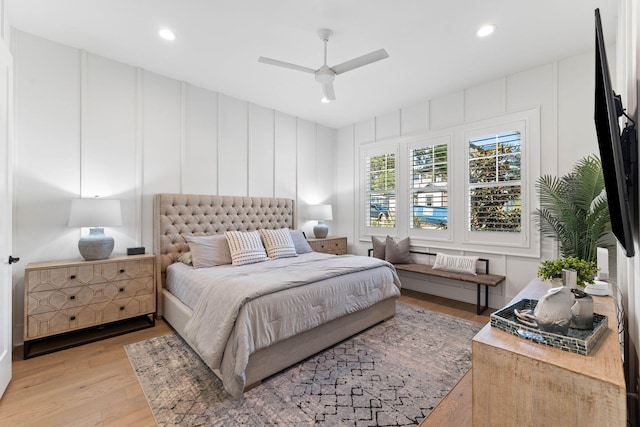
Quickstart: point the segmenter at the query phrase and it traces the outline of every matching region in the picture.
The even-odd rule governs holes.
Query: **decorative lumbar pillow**
[[[312,248],[310,247],[302,230],[289,230],[290,234],[297,254],[303,254],[313,252]]]
[[[449,255],[441,253],[437,253],[435,262],[432,268],[442,270],[477,275],[476,270],[476,263],[479,257],[475,256],[469,256]]]
[[[385,260],[393,264],[405,264],[412,263],[410,252],[410,242],[408,237],[396,243],[390,236],[387,236],[385,242]]]
[[[268,260],[260,235],[258,231],[243,232],[237,231],[227,231],[225,234],[231,255],[232,263],[234,266],[238,266],[260,262]]]
[[[273,230],[269,229],[260,229],[259,232],[268,256],[272,260],[280,258],[293,257],[297,256],[297,253],[289,229],[284,228],[282,229],[277,229]]]
[[[195,268],[199,268],[212,267],[222,265],[231,264],[232,260],[227,240],[223,234],[216,235],[190,236],[186,237],[191,254],[192,263]]]
[[[374,236],[372,236],[372,243],[373,247],[372,256],[376,258],[383,259],[384,261],[385,257],[385,241],[380,240]]]

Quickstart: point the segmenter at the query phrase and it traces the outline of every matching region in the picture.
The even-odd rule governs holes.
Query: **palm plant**
[[[534,212],[534,221],[544,237],[550,237],[559,242],[561,254],[564,258],[573,257],[589,261],[596,261],[598,245],[608,245],[611,240],[606,238],[610,230],[610,219],[604,184],[601,161],[594,154],[579,160],[570,173],[560,178],[547,175],[540,177],[535,185],[540,197],[540,208]]]

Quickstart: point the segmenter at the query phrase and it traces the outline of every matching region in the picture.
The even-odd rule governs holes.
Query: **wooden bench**
[[[407,264],[393,264],[398,271],[405,271],[413,273],[459,281],[476,284],[477,288],[477,314],[480,315],[488,308],[488,286],[494,287],[503,282],[506,278],[505,276],[492,274],[489,273],[489,259],[480,258],[477,260],[484,263],[484,272],[479,272],[475,275],[464,273],[453,272],[436,269],[431,265],[415,263]],[[436,256],[435,253],[428,252],[410,251],[410,253],[431,256]],[[484,286],[485,293],[484,296],[484,306],[481,305],[481,287]],[[369,256],[371,256],[373,249],[369,249]]]

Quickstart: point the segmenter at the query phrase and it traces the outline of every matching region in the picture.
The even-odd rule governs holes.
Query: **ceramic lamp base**
[[[328,234],[328,226],[322,221],[318,221],[318,224],[314,226],[313,230],[315,238],[326,238]]]
[[[80,253],[84,259],[89,261],[107,259],[113,251],[114,245],[114,239],[104,235],[104,228],[91,228],[89,235],[81,238],[78,243],[78,246]]]

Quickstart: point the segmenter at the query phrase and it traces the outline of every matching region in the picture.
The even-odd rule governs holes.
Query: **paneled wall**
[[[589,52],[557,62],[541,66],[431,99],[339,129],[337,135],[336,198],[340,211],[335,221],[340,234],[348,236],[351,252],[363,254],[371,247],[370,238],[359,235],[358,209],[360,179],[357,172],[360,146],[369,142],[441,129],[455,129],[463,125],[511,113],[539,107],[541,144],[540,154],[540,173],[558,175],[566,174],[578,159],[598,151],[593,118],[593,53]],[[537,273],[539,258],[495,254],[495,248],[488,248],[488,253],[473,253],[460,246],[454,251],[461,254],[481,255],[490,259],[492,273],[507,275],[507,283],[491,290],[490,303],[491,307],[500,307],[513,298]],[[411,275],[402,276],[404,287],[443,296],[475,303],[476,285],[464,285],[456,282],[426,281]],[[557,246],[546,239],[540,247],[543,260],[557,256]],[[422,242],[420,247],[433,251],[440,249],[434,242]],[[526,176],[524,180],[535,180],[538,176]],[[610,64],[616,63],[612,57]]]
[[[310,233],[313,225],[304,219],[304,207],[311,203],[334,203],[334,181],[335,131],[317,124],[86,52],[15,30],[12,34],[15,65],[16,145],[14,212],[14,256],[21,256],[21,263],[13,272],[14,318],[14,342],[21,342],[23,322],[23,268],[28,262],[78,258],[77,241],[88,230],[67,227],[70,202],[72,198],[96,196],[121,199],[124,225],[106,230],[116,241],[115,253],[125,253],[127,247],[145,246],[150,253],[152,247],[152,195],[165,192],[294,198],[298,207],[297,226]]]

